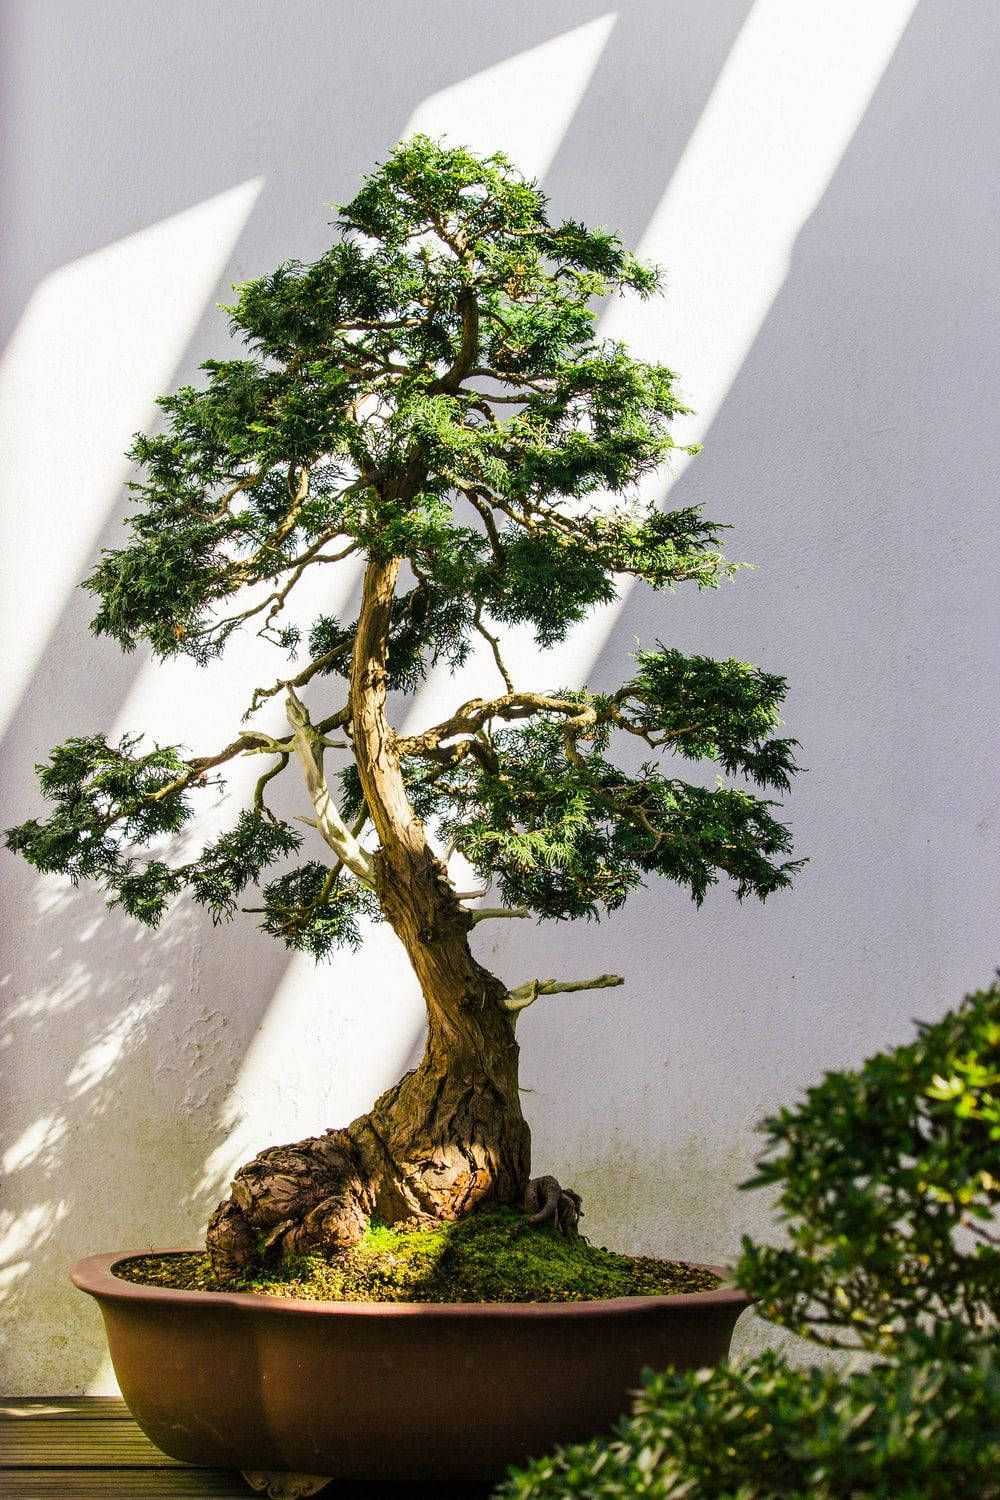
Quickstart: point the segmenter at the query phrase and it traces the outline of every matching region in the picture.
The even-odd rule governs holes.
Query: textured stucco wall
[[[620,969],[629,988],[543,1001],[523,1017],[524,1079],[537,1163],[585,1192],[589,1230],[600,1242],[688,1257],[725,1257],[744,1229],[767,1230],[766,1207],[734,1189],[752,1159],[754,1121],[829,1066],[853,1063],[984,980],[996,962],[996,523],[998,30],[989,0],[627,0],[623,3],[391,3],[24,0],[7,7],[4,413],[4,826],[38,810],[30,765],[68,734],[138,728],[201,748],[221,741],[253,678],[246,646],[208,677],[184,665],[159,670],[87,635],[88,601],[73,586],[120,531],[127,436],[150,419],[152,398],[228,347],[218,302],[232,282],[325,246],[330,210],[400,135],[417,126],[480,146],[502,144],[544,180],[556,210],[613,225],[669,269],[669,299],[656,309],[612,308],[605,327],[673,363],[698,414],[683,431],[707,450],[657,488],[735,524],[731,553],[761,565],[714,595],[631,593],[550,662],[521,661],[542,680],[616,681],[636,638],[756,661],[791,678],[786,720],[809,768],[791,798],[798,849],[812,859],[792,893],[742,908],[722,889],[697,912],[680,892],[661,885],[600,926],[483,925],[476,943],[507,978]],[[9,1326],[0,1389],[44,1393],[113,1390],[95,1308],[67,1286],[65,1266],[86,1251],[192,1242],[236,1163],[261,1146],[347,1121],[420,1048],[420,1006],[391,935],[379,929],[364,953],[314,970],[242,923],[219,930],[185,909],[154,935],[8,857],[4,863],[2,1289]],[[450,689],[435,679],[413,713],[423,719]]]

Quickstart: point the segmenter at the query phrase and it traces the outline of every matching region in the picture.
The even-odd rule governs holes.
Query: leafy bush
[[[852,1343],[891,1353],[902,1333],[916,1321],[929,1326],[960,1320],[975,1330],[992,1326],[1000,1311],[1000,986],[994,983],[933,1025],[919,1024],[915,1042],[872,1057],[858,1071],[830,1073],[799,1104],[763,1122],[769,1145],[749,1186],[776,1186],[791,1242],[788,1248],[761,1247],[746,1239],[736,1276],[740,1284],[759,1299],[760,1312],[799,1333],[838,1348]]]
[[[736,1277],[772,1319],[826,1346],[864,1348],[881,1356],[871,1369],[794,1368],[777,1352],[703,1371],[648,1375],[630,1416],[621,1419],[612,1437],[565,1449],[511,1476],[499,1492],[511,1500],[648,1496],[652,1500],[762,1500],[766,1497],[882,1497],[893,1500],[1000,1497],[1000,1359],[994,1347],[1000,1288],[1000,988],[994,983],[934,1025],[919,1024],[915,1042],[875,1056],[856,1070],[829,1074],[796,1105],[763,1122],[768,1143],[749,1186],[776,1186],[791,1245],[777,1250],[745,1239]]]
[[[845,1375],[832,1369],[795,1369],[776,1353],[693,1373],[669,1372],[649,1376],[630,1416],[621,1420],[612,1439],[571,1447],[538,1461],[506,1483],[499,1493],[513,1500],[551,1500],[572,1495],[601,1500],[643,1496],[655,1500],[756,1500],[869,1496],[887,1500],[956,1500],[1000,1495],[1000,1363],[982,1350],[968,1361],[927,1359],[925,1350],[916,1346],[907,1360]]]

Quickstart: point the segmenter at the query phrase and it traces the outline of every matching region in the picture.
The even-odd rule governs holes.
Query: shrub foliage
[[[669,1372],[648,1376],[630,1417],[622,1420],[611,1439],[567,1448],[514,1476],[499,1492],[510,1500],[551,1500],[576,1495],[592,1500],[765,1500],[833,1500],[838,1497],[878,1497],[882,1500],[967,1500],[1000,1495],[1000,1363],[982,1351],[968,1362],[931,1360],[917,1343],[900,1363],[845,1375],[832,1369],[796,1369],[776,1353],[693,1373]]]
[[[641,1496],[665,1500],[829,1500],[837,1497],[876,1497],[880,1500],[983,1500],[1000,1495],[1000,1360],[995,1347],[1000,1286],[1000,985],[973,994],[935,1025],[919,1024],[916,1041],[875,1056],[854,1071],[830,1073],[796,1105],[763,1122],[768,1144],[749,1186],[777,1188],[791,1244],[778,1250],[745,1240],[736,1276],[774,1320],[822,1344],[873,1350],[877,1359],[870,1369],[796,1368],[776,1351],[702,1371],[647,1374],[643,1391],[611,1437],[564,1449],[512,1476],[499,1492],[511,1500],[552,1500],[573,1495],[595,1500]]]
[[[758,1298],[761,1312],[797,1332],[837,1347],[855,1344],[890,1353],[915,1322],[932,1329],[960,1320],[974,1333],[996,1326],[1000,1299],[1000,985],[974,994],[936,1024],[920,1024],[915,1042],[874,1056],[855,1071],[830,1073],[796,1105],[763,1122],[768,1148],[748,1186],[776,1187],[791,1242],[786,1248],[764,1247],[745,1239],[738,1271],[739,1283]]]

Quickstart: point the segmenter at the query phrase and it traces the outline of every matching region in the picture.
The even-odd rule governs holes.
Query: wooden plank
[[[99,1497],[123,1497],[127,1500],[253,1500],[250,1488],[237,1473],[202,1469],[144,1470],[81,1469],[68,1471],[64,1469],[0,1469],[0,1494],[22,1500],[47,1500],[50,1496],[63,1500],[95,1500]]]
[[[0,1407],[0,1468],[150,1468],[159,1469],[181,1467],[178,1462],[161,1452],[140,1430],[122,1401],[109,1398],[74,1398],[63,1400],[25,1400],[4,1402]]]
[[[48,1419],[65,1419],[76,1420],[83,1415],[93,1418],[104,1418],[133,1421],[125,1402],[119,1397],[70,1396],[66,1397],[0,1397],[0,1421],[6,1418],[21,1419],[30,1417],[35,1420]]]
[[[94,1467],[163,1468],[183,1467],[177,1461],[162,1453],[132,1424],[105,1422],[99,1423],[67,1423],[47,1424],[41,1431],[34,1423],[18,1424],[12,1432],[6,1424],[0,1424],[0,1469],[29,1467],[52,1468]]]
[[[163,1455],[143,1434],[120,1399],[97,1397],[8,1398],[0,1402],[0,1495],[37,1500],[90,1500],[94,1497],[129,1497],[133,1500],[192,1500],[196,1497],[249,1500],[250,1487],[237,1472],[189,1467]],[[389,1484],[352,1482],[346,1485],[332,1484],[326,1494],[352,1500],[489,1500],[492,1485]]]

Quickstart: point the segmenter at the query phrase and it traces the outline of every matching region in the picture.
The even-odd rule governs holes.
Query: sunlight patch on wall
[[[15,1171],[38,1162],[43,1155],[49,1153],[65,1136],[67,1128],[65,1120],[62,1116],[49,1115],[40,1118],[25,1130],[3,1153],[2,1162],[4,1174],[9,1175]]]
[[[227,1102],[230,1118],[228,1136],[208,1158],[200,1191],[208,1192],[227,1182],[237,1167],[266,1145],[349,1124],[403,1073],[422,1034],[425,1015],[413,974],[400,945],[387,925],[365,923],[365,943],[361,951],[337,950],[334,962],[316,963],[306,955],[292,956],[246,1052]]]
[[[0,1264],[3,1268],[0,1286],[5,1297],[16,1282],[31,1268],[31,1257],[50,1239],[55,1229],[68,1213],[68,1206],[64,1200],[53,1202],[38,1202],[20,1213],[0,1212]]]
[[[826,7],[804,6],[797,0],[757,0],[731,51],[659,205],[638,247],[641,254],[667,268],[667,296],[650,304],[618,303],[603,325],[610,336],[627,338],[639,356],[661,359],[680,371],[682,384],[698,411],[688,426],[702,435],[721,407],[786,278],[797,237],[823,197],[855,133],[916,6],[917,0],[844,0]]]
[[[412,116],[402,138],[421,132],[487,154],[500,148],[530,177],[542,177],[555,157],[614,28],[617,13],[611,12],[469,77],[423,101]]]
[[[169,993],[167,987],[161,987],[149,995],[129,1002],[105,1027],[101,1035],[87,1045],[81,1052],[65,1078],[64,1087],[69,1099],[78,1099],[90,1093],[107,1080],[112,1073],[141,1042],[145,1034],[145,1024],[153,1013],[167,1000]]]
[[[83,1394],[87,1396],[103,1396],[120,1397],[120,1391],[109,1354],[103,1354],[97,1368],[92,1376],[85,1384]]]
[[[0,364],[0,412],[6,448],[2,525],[8,558],[9,591],[0,602],[0,625],[5,637],[5,703],[0,710],[0,728],[5,726],[28,686],[35,663],[69,596],[85,571],[127,469],[122,456],[135,430],[147,422],[154,397],[168,384],[212,295],[265,181],[254,178],[59,269],[41,282],[30,300]],[[48,546],[39,544],[41,517]]]
[[[675,423],[674,435],[679,444],[702,440],[722,407],[786,279],[798,236],[830,185],[915,9],[918,0],[886,0],[874,7],[866,0],[844,0],[826,7],[804,6],[797,0],[757,0],[731,51],[662,198],[637,248],[639,254],[666,268],[666,297],[641,305],[633,299],[617,300],[601,323],[604,335],[627,341],[638,356],[666,363],[680,372],[680,387],[696,413]],[[598,657],[630,593],[631,581],[623,581],[618,604],[593,614],[574,636],[574,665],[584,674]],[[646,496],[663,496],[693,460],[679,453],[667,473],[651,477],[644,486]]]

